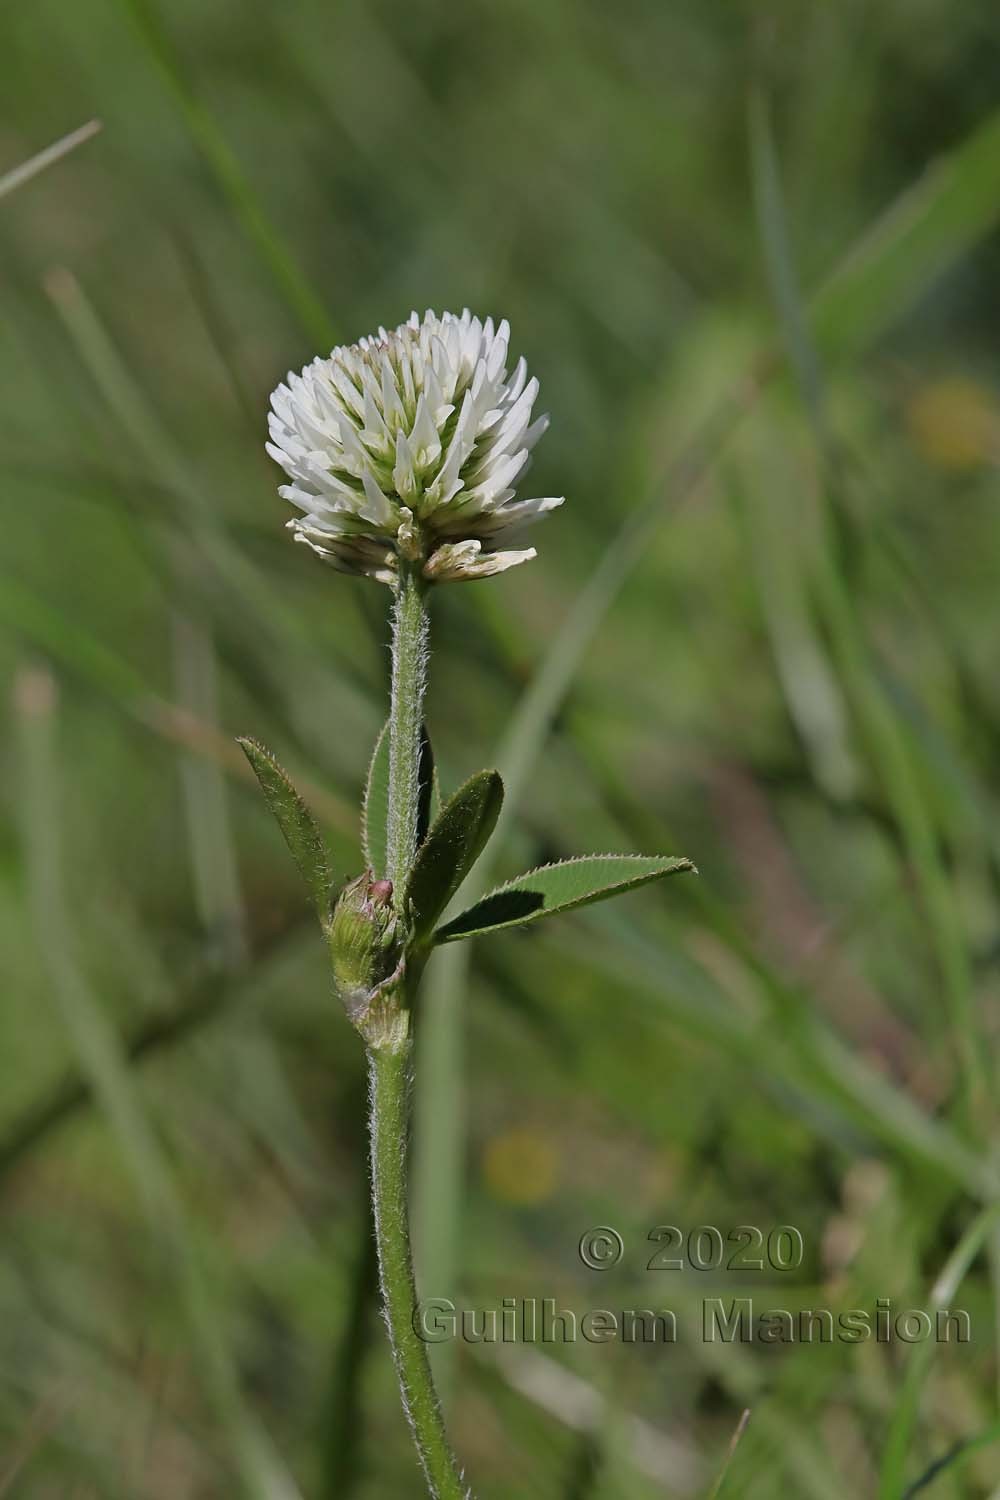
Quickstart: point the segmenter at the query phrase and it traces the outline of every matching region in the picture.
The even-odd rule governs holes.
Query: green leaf
[[[307,887],[321,923],[328,921],[332,878],[326,850],[318,827],[311,813],[284,770],[272,754],[258,742],[248,737],[240,737],[238,741],[255,773],[271,812],[274,816]]]
[[[368,770],[362,815],[362,841],[366,862],[377,878],[385,878],[388,863],[387,844],[389,779],[389,724],[387,720],[377,738]],[[433,752],[425,726],[422,730],[419,778],[418,841],[422,842],[426,837],[432,816],[441,804]]]
[[[689,859],[681,857],[626,855],[593,855],[567,860],[531,871],[500,887],[440,929],[435,935],[435,942],[444,943],[534,921],[539,918],[603,900],[667,875],[696,869]]]
[[[160,18],[157,7],[148,0],[119,0],[119,7],[129,15],[149,57],[158,70],[193,141],[244,232],[268,270],[279,293],[317,347],[328,348],[339,340],[324,303],[300,266],[288,238],[273,223],[251,179],[216,120],[193,86],[189,75]]]
[[[503,800],[503,783],[497,771],[482,771],[470,778],[444,806],[418,851],[407,887],[406,904],[412,914],[414,938],[419,942],[429,935],[435,923],[483,850],[496,824]]]

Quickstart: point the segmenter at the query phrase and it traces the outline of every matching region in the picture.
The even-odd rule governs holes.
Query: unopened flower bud
[[[385,1024],[400,1011],[392,990],[402,975],[401,945],[398,939],[398,925],[392,902],[393,888],[391,881],[374,879],[370,870],[344,887],[335,906],[327,932],[336,988],[352,1022],[373,1046],[384,1040]]]

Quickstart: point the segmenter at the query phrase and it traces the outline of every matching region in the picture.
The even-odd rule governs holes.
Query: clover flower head
[[[420,566],[428,581],[462,580],[495,574],[535,556],[534,548],[512,549],[524,529],[562,503],[562,497],[516,500],[514,484],[526,474],[532,448],[547,427],[547,416],[531,421],[539,383],[528,377],[523,357],[508,371],[509,324],[477,319],[466,309],[461,315],[414,312],[406,323],[335,349],[286,379],[272,394],[267,450],[291,480],[278,491],[303,513],[287,523],[296,536],[336,568],[394,584],[401,558]]]

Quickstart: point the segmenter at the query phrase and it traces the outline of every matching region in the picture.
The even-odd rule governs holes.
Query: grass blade
[[[875,221],[813,301],[810,319],[815,337],[825,353],[838,356],[860,353],[916,303],[931,284],[985,237],[1000,217],[997,183],[1000,178],[1000,110],[948,154],[936,161]]]
[[[901,1391],[889,1430],[880,1472],[879,1500],[895,1500],[903,1493],[905,1469],[918,1417],[921,1394],[935,1349],[935,1340],[929,1339],[915,1347],[906,1367]],[[1000,1204],[993,1204],[982,1211],[973,1221],[951,1254],[931,1290],[925,1309],[931,1317],[951,1302],[979,1252],[1000,1223]]]
[[[131,1072],[152,1061],[238,1006],[246,1013],[254,1007],[257,991],[285,976],[288,959],[299,951],[304,937],[313,947],[313,932],[305,930],[304,924],[295,924],[254,955],[254,968],[241,973],[220,973],[215,963],[207,963],[197,977],[182,989],[170,1007],[125,1035],[119,1045]],[[94,1105],[95,1097],[90,1073],[72,1065],[53,1087],[48,1088],[7,1122],[0,1140],[0,1184],[14,1172],[60,1128]]]
[[[20,741],[25,848],[30,902],[40,950],[49,969],[55,1000],[84,1072],[105,1113],[140,1200],[151,1233],[166,1249],[200,1371],[228,1441],[244,1490],[254,1500],[298,1500],[298,1490],[270,1442],[245,1407],[234,1367],[220,1331],[182,1207],[156,1136],[137,1093],[120,1043],[77,964],[63,882],[54,734],[55,686],[51,675],[39,669],[22,669],[16,683],[15,710]]]
[[[273,225],[239,161],[212,116],[189,85],[173,45],[151,0],[118,0],[132,21],[147,53],[166,84],[194,142],[294,316],[317,346],[325,351],[337,342],[334,326],[321,300],[317,297],[283,237]]]
[[[825,536],[818,551],[813,582],[816,603],[827,630],[842,685],[899,828],[942,977],[968,1105],[981,1116],[988,1092],[983,1046],[976,1017],[968,954],[948,875],[943,865],[937,832],[921,786],[919,765],[905,727],[887,697],[851,590],[838,562],[835,453],[826,420],[819,363],[800,301],[789,240],[775,146],[763,97],[755,92],[750,105],[751,161],[761,240],[784,339],[834,497],[828,505]],[[988,138],[1000,169],[1000,127]],[[980,137],[970,149],[975,163],[984,149]],[[946,216],[949,197],[936,210]]]
[[[722,1491],[724,1485],[738,1446],[750,1420],[751,1414],[750,1408],[746,1408],[742,1413],[736,1428],[730,1441],[725,1459],[721,1470],[707,1497],[707,1500],[717,1500]]]
[[[949,1470],[953,1472],[964,1463],[977,1451],[1000,1441],[1000,1423],[996,1423],[975,1437],[956,1443],[943,1457],[936,1460],[903,1494],[902,1500],[913,1500],[916,1496],[925,1492],[937,1478]]]
[[[247,953],[246,921],[233,841],[226,783],[221,766],[209,758],[184,750],[179,758],[191,871],[200,923],[219,951],[224,967],[239,967]],[[171,612],[171,642],[175,691],[180,705],[218,734],[218,688],[215,644],[204,620],[175,608]]]
[[[124,658],[74,622],[72,627],[61,612],[35,596],[15,579],[0,579],[0,618],[25,644],[51,658],[54,662],[108,699],[120,712],[162,739],[212,761],[243,782],[254,781],[252,770],[233,739],[185,708],[149,690],[143,676]],[[356,815],[343,799],[322,786],[299,779],[304,792],[329,826],[348,838],[354,835]]]
[[[64,268],[56,268],[45,277],[44,287],[81,358],[111,412],[153,476],[163,484],[177,504],[174,519],[180,523],[172,560],[189,568],[187,553],[196,551],[199,562],[206,558],[227,590],[234,607],[241,610],[248,632],[264,621],[289,650],[315,649],[315,641],[304,613],[289,604],[275,585],[239,548],[206,501],[204,489],[172,434],[166,429],[158,413],[146,399],[76,278]]]
[[[99,120],[91,120],[0,177],[0,198],[22,186],[99,133],[102,127]]]

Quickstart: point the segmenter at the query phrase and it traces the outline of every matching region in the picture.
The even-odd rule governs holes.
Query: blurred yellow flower
[[[906,418],[912,441],[923,457],[934,466],[948,470],[967,471],[995,461],[1000,451],[1000,414],[993,393],[987,388],[968,378],[956,376],[930,382],[919,388],[907,404]]]
[[[551,1142],[530,1127],[517,1127],[496,1135],[485,1147],[482,1165],[484,1179],[493,1196],[505,1202],[522,1205],[536,1204],[550,1196],[554,1188],[557,1174],[557,1156]]]

